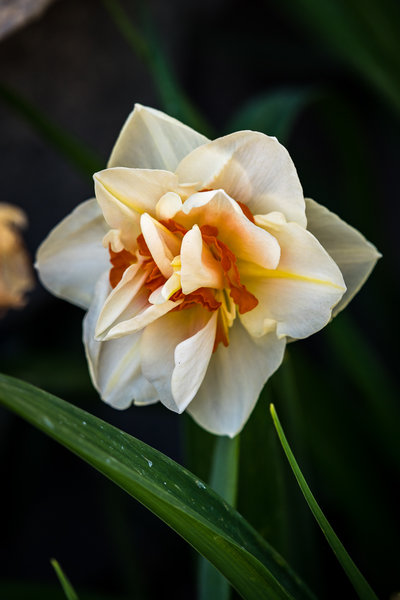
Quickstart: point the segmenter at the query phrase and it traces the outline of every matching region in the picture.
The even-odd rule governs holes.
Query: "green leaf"
[[[349,578],[359,597],[363,600],[379,600],[363,576],[354,563],[330,525],[315,499],[302,473],[287,441],[274,406],[272,403],[270,409],[273,421],[281,443],[290,465],[305,498],[310,508],[322,531],[340,563]]]
[[[229,124],[227,129],[228,133],[245,129],[249,129],[262,132],[266,134],[275,136],[283,143],[287,143],[294,124],[303,109],[310,103],[319,98],[320,94],[315,90],[311,88],[284,88],[271,91],[251,100],[238,111]]]
[[[317,547],[317,538],[319,531],[296,483],[290,475],[286,465],[272,420],[268,419],[282,464],[278,463],[282,471],[280,475],[282,480],[285,493],[285,509],[284,522],[287,535],[286,549],[282,553],[303,577],[318,588],[319,582],[319,555]],[[286,348],[284,359],[280,367],[269,382],[275,399],[283,413],[287,428],[298,455],[303,463],[307,464],[308,450],[306,444],[307,438],[304,434],[305,418],[292,363],[291,350]],[[295,541],[299,539],[307,539],[307,545],[301,547]],[[266,419],[268,414],[264,409]]]
[[[362,77],[371,84],[389,101],[396,111],[400,113],[400,69],[399,58],[400,44],[397,28],[400,16],[399,4],[394,0],[370,0],[367,5],[360,0],[349,0],[345,3],[334,0],[298,0],[294,1],[285,0],[279,4],[279,9],[283,6],[295,21],[297,26],[301,22],[316,36],[321,44],[328,47],[331,52],[359,72]]]
[[[6,600],[65,600],[65,595],[58,583],[53,585],[49,584],[38,583],[34,581],[29,582],[19,581],[0,581],[0,598]],[[126,600],[126,597],[105,595],[97,592],[82,592],[80,595],[80,600]],[[135,600],[139,600],[140,597],[135,597]]]
[[[286,472],[284,461],[272,422],[268,417],[266,409],[271,401],[272,387],[268,381],[262,392],[248,422],[241,433],[240,472],[240,479],[238,505],[240,511],[251,523],[262,536],[269,540],[278,551],[287,557],[291,537],[286,480],[285,476]],[[257,493],[252,492],[257,489]]]
[[[123,432],[82,410],[30,385],[0,374],[0,402],[65,446],[98,470],[142,503],[164,521],[218,568],[236,590],[247,600],[309,599],[314,597],[278,553],[228,504],[212,490],[189,472],[161,453]]]
[[[326,337],[338,362],[359,389],[368,408],[364,413],[364,419],[369,420],[372,433],[379,434],[379,440],[386,452],[387,459],[396,461],[397,468],[400,468],[400,451],[398,425],[400,417],[397,387],[381,358],[364,334],[347,314],[341,314],[325,332]]]
[[[87,148],[82,141],[77,139],[54,123],[44,114],[37,108],[16,92],[3,84],[0,83],[0,99],[4,102],[15,112],[28,122],[39,135],[50,144],[76,168],[83,174],[91,177],[94,172],[101,170],[104,166],[102,159],[95,154],[91,149]]]
[[[239,434],[235,438],[231,439],[224,436],[220,436],[216,439],[210,480],[210,487],[232,506],[236,506],[238,478],[239,456]],[[207,559],[201,558],[199,566],[199,600],[228,600],[230,593],[230,589],[229,584],[225,577],[219,573]]]
[[[146,18],[145,28],[141,27],[141,31],[135,26],[126,11],[117,0],[103,0],[103,4],[121,34],[137,56],[145,63],[150,72],[164,109],[168,114],[177,118],[205,135],[211,136],[210,126],[189,99],[179,84],[169,63],[165,52],[160,44],[160,37],[154,30],[153,23],[143,4]]]
[[[51,564],[55,571],[67,599],[68,600],[79,600],[77,595],[70,582],[62,570],[57,560],[51,558]]]

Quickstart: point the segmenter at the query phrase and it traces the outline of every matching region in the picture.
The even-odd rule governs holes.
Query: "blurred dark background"
[[[286,395],[281,373],[275,376],[242,437],[241,487],[256,486],[255,498],[239,497],[239,509],[286,556],[321,598],[354,598],[354,593],[308,512],[276,444],[265,402],[275,400],[289,438],[319,501],[354,560],[382,599],[400,591],[399,556],[399,406],[397,393],[399,273],[398,227],[399,215],[398,150],[400,106],[399,5],[395,2],[290,0],[269,2],[218,0],[190,4],[181,0],[120,3],[141,36],[150,42],[156,61],[132,50],[115,22],[115,2],[57,0],[37,19],[11,32],[0,41],[1,201],[21,206],[30,218],[25,238],[31,257],[50,229],[79,203],[93,194],[91,177],[62,152],[43,119],[88,145],[99,168],[105,164],[122,124],[136,102],[162,109],[194,126],[201,121],[169,89],[168,68],[207,124],[203,132],[214,137],[240,128],[257,129],[276,136],[289,148],[306,195],[327,206],[365,234],[384,254],[371,277],[347,311],[323,332],[289,348],[290,375],[294,383]],[[49,563],[51,556],[58,559],[82,597],[150,599],[170,595],[177,599],[194,598],[196,558],[181,539],[138,504],[62,448],[8,412],[0,410],[1,484],[0,599],[62,598]],[[191,423],[159,406],[118,412],[102,404],[90,384],[81,339],[82,311],[50,296],[38,282],[25,309],[10,312],[0,322],[0,370],[35,384],[102,417],[184,464],[197,436],[203,446],[213,441],[195,430]],[[265,437],[285,477],[284,491],[276,489],[277,476],[261,442]],[[188,462],[198,475],[207,478],[207,455],[202,463]]]

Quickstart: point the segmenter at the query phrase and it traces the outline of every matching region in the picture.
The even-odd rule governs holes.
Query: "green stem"
[[[236,505],[238,486],[239,442],[239,434],[235,438],[219,437],[216,440],[212,462],[210,480],[210,486],[232,506]],[[230,587],[228,582],[224,576],[208,561],[201,556],[199,564],[199,600],[227,600],[230,596]]]

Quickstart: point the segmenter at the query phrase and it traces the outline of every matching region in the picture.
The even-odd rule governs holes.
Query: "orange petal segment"
[[[119,252],[114,252],[109,245],[110,260],[112,267],[109,273],[109,279],[111,287],[114,288],[118,285],[125,271],[130,265],[135,264],[137,260],[136,256],[126,250],[125,249]]]

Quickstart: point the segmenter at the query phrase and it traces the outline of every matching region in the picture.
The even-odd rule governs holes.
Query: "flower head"
[[[92,379],[104,400],[119,409],[132,404],[149,404],[159,400],[177,413],[186,410],[206,429],[219,434],[235,435],[244,425],[265,382],[281,363],[287,339],[305,338],[324,327],[334,315],[346,305],[366,280],[380,254],[361,234],[312,200],[305,200],[294,165],[287,151],[276,139],[257,132],[242,131],[211,141],[161,112],[137,105],[123,128],[112,153],[108,168],[94,175],[96,198],[85,202],[55,228],[39,249],[37,263],[42,282],[54,293],[89,310],[84,321],[84,341]]]
[[[26,227],[26,217],[23,211],[19,208],[11,204],[0,203],[0,316],[6,312],[8,308],[19,308],[25,306],[25,294],[34,286],[31,263],[24,246],[19,229]]]

